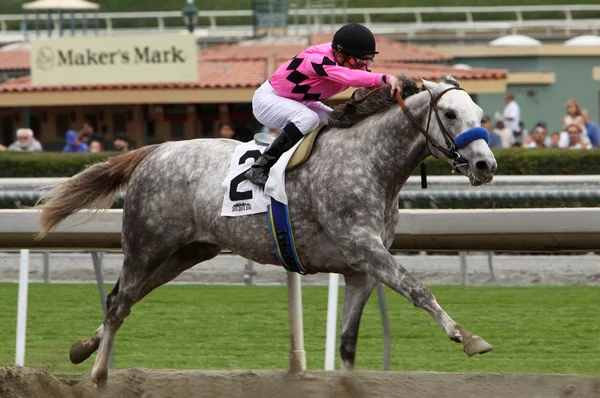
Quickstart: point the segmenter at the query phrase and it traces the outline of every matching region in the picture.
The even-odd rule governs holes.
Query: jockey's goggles
[[[374,57],[366,58],[362,59],[364,58],[351,57],[354,61],[354,66],[361,67],[370,67],[374,62]]]

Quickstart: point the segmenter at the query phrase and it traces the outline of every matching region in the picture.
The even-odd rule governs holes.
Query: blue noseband
[[[480,127],[476,127],[468,130],[462,133],[455,138],[455,145],[457,149],[463,148],[472,142],[478,139],[483,139],[489,144],[490,137],[489,133],[486,128]]]

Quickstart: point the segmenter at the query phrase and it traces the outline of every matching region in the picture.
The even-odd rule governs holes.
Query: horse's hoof
[[[474,335],[467,340],[464,344],[464,352],[470,357],[477,354],[484,354],[493,350],[493,346],[488,343],[483,339],[478,336]]]
[[[98,347],[94,348],[90,343],[89,340],[79,340],[73,344],[70,350],[69,355],[70,361],[74,364],[79,364],[89,358]]]

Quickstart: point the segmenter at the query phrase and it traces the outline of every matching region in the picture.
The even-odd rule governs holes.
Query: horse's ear
[[[433,82],[426,80],[419,76],[420,79],[423,85],[427,91],[431,94],[433,94],[433,92],[437,86],[437,84]]]
[[[458,80],[451,75],[449,74],[447,74],[442,76],[442,80],[447,83],[455,86],[456,87],[460,87],[460,84]]]

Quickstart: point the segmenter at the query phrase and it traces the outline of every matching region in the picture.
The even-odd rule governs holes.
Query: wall
[[[514,72],[555,72],[556,80],[553,85],[541,84],[508,84],[507,92],[513,93],[521,109],[522,119],[528,129],[532,128],[538,120],[544,120],[548,123],[550,131],[557,131],[562,129],[562,118],[565,113],[565,103],[570,98],[575,98],[579,100],[583,108],[587,108],[592,119],[597,122],[600,118],[600,106],[599,102],[600,82],[593,79],[593,67],[600,65],[600,57],[535,56],[537,57],[482,57],[478,58],[456,57],[453,63],[465,63],[473,67],[504,68]],[[496,112],[502,112],[504,105],[503,95],[495,94],[478,94],[478,103],[483,109],[485,113],[492,116]]]
[[[96,131],[102,133],[106,143],[111,143],[118,133],[123,132],[137,143],[143,140],[144,127],[142,110],[140,105],[128,105],[116,106],[105,105],[101,106],[86,106],[68,107],[64,106],[48,107],[30,107],[30,113],[31,127],[34,131],[35,138],[46,144],[45,150],[60,150],[64,144],[66,130],[71,129],[78,131],[86,118],[95,121]],[[16,129],[26,126],[25,107],[17,108],[0,108],[0,119],[9,117],[12,121],[12,139],[15,139]]]

